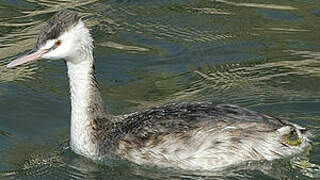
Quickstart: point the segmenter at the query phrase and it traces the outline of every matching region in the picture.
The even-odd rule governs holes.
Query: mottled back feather
[[[248,131],[273,131],[287,125],[292,126],[289,122],[255,112],[235,105],[217,104],[210,102],[193,102],[191,103],[177,103],[168,105],[163,107],[153,108],[148,110],[127,115],[120,120],[116,119],[112,121],[108,120],[100,119],[95,120],[96,135],[99,139],[101,144],[101,154],[107,154],[114,151],[118,146],[120,141],[128,141],[135,146],[142,146],[151,138],[166,134],[174,134],[188,132],[196,129],[209,127],[218,128],[229,126],[238,123],[246,123],[246,127],[243,127]]]

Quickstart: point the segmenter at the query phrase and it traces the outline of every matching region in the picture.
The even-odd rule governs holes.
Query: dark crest
[[[79,21],[80,18],[77,13],[74,12],[69,10],[64,9],[57,12],[54,16],[49,19],[40,32],[39,36],[37,41],[36,48],[37,49],[44,45],[47,40],[54,39],[58,38],[60,35],[68,30]]]

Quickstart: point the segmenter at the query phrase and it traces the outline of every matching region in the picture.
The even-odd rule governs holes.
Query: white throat
[[[78,153],[82,154],[86,156],[94,157],[96,153],[97,148],[93,142],[92,144],[92,131],[90,123],[91,123],[91,117],[88,110],[90,105],[91,88],[90,84],[92,80],[91,74],[93,64],[93,60],[84,61],[77,64],[73,64],[72,62],[67,62],[69,81],[70,85],[71,101],[71,129],[70,144],[72,149]]]
[[[99,158],[99,140],[96,135],[98,134],[96,127],[98,120],[105,119],[106,116],[103,103],[95,78],[94,71],[93,44],[92,45],[93,40],[88,29],[87,29],[82,21],[79,21],[79,23],[59,37],[63,44],[53,51],[51,56],[55,56],[55,58],[64,58],[67,64],[71,98],[71,121],[70,144],[71,148],[77,153],[95,159]]]

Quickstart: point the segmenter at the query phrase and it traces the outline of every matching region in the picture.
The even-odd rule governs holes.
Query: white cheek
[[[41,50],[45,49],[49,49],[54,46],[54,45],[56,41],[57,40],[48,40],[44,46],[39,49],[43,49]]]
[[[45,54],[41,57],[44,59],[54,59],[53,56],[52,52],[49,52]]]
[[[73,27],[69,30],[65,32],[57,38],[56,39],[47,41],[47,43],[42,47],[39,49],[51,49],[59,39],[61,42],[60,46],[59,46],[53,50],[51,50],[41,57],[45,59],[50,59],[54,60],[59,59],[63,59],[69,61],[74,61],[74,62],[78,61],[79,57],[88,55],[87,54],[87,50],[90,51],[92,47],[92,39],[88,30],[84,25],[82,21],[80,21],[77,25]]]
[[[60,46],[56,49],[59,56],[60,55],[64,57],[67,57],[71,55],[74,50],[74,44],[73,40],[69,39],[67,40],[62,40],[62,42]]]
[[[43,54],[42,58],[55,60],[58,59],[64,59],[71,55],[73,50],[73,45],[72,41],[65,40],[61,40],[61,45],[59,46],[55,49],[50,51],[44,55]]]

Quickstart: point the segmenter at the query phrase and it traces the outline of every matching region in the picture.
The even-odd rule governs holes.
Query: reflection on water
[[[137,1],[127,0],[117,1],[81,0],[71,1],[65,0],[49,1],[18,0],[0,2],[0,166],[0,179],[137,179],[305,179],[309,177],[319,178],[320,155],[319,151],[320,117],[320,60],[318,24],[320,1],[290,1],[286,0],[277,2],[261,1],[201,0],[175,1]],[[90,28],[95,40],[95,52],[97,76],[106,105],[110,112],[118,114],[140,110],[177,101],[191,101],[206,100],[236,104],[279,117],[310,128],[315,136],[313,148],[309,153],[291,159],[269,162],[251,162],[217,172],[186,172],[181,170],[161,169],[139,166],[126,162],[112,162],[96,163],[73,153],[68,146],[69,113],[70,109],[66,69],[62,61],[50,61],[42,60],[37,63],[9,70],[5,66],[8,62],[34,47],[38,33],[45,21],[62,8],[70,8],[82,15],[85,22]]]
[[[13,81],[17,81],[27,79],[32,79],[34,74],[35,74],[35,70],[38,68],[36,66],[30,67],[25,67],[17,69],[12,70],[7,68],[6,68],[4,64],[0,63],[0,73],[1,71],[0,78],[0,83],[8,82]]]
[[[0,178],[6,179],[21,178],[26,178],[63,179],[99,179],[105,177],[119,179],[151,179],[203,179],[224,179],[221,177],[226,177],[243,179],[254,178],[258,175],[264,175],[269,178],[274,178],[285,177],[285,174],[291,174],[291,170],[287,168],[289,166],[309,177],[319,177],[319,166],[311,163],[304,157],[297,157],[290,160],[281,160],[270,162],[266,162],[262,161],[258,162],[249,162],[220,171],[211,172],[197,171],[187,171],[171,169],[157,169],[139,166],[122,162],[118,162],[116,163],[111,161],[103,164],[97,164],[87,159],[74,155],[69,149],[63,150],[65,153],[54,152],[49,150],[43,146],[41,151],[34,147],[24,147],[22,153],[20,148],[10,152],[14,156],[10,156],[7,159],[7,163],[17,163],[18,169],[5,171],[0,171]],[[257,170],[261,173],[256,174]],[[20,156],[23,152],[24,156]]]
[[[211,82],[213,88],[229,89],[235,87],[251,85],[262,85],[267,83],[272,86],[284,86],[284,88],[286,84],[294,84],[296,79],[298,76],[310,78],[315,78],[320,77],[320,52],[309,52],[287,51],[288,52],[297,55],[299,54],[307,58],[302,60],[296,61],[287,61],[267,62],[251,63],[251,62],[240,64],[239,63],[233,64],[214,65],[214,67],[210,66],[202,66],[202,69],[192,71],[202,77],[206,81]],[[289,78],[294,76],[295,78]]]
[[[224,3],[229,5],[238,6],[248,7],[257,8],[273,9],[282,10],[296,10],[296,8],[291,6],[280,5],[272,4],[253,3],[240,3],[228,1],[222,0],[215,0],[213,1]]]
[[[111,48],[113,48],[126,51],[130,52],[135,51],[149,51],[149,49],[147,48],[132,46],[124,45],[113,42],[106,42],[98,44],[101,46],[105,46]]]

